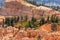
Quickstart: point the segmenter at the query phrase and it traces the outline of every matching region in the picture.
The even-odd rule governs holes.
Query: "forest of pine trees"
[[[50,17],[48,16],[47,19],[45,20],[45,18],[43,17],[38,22],[36,18],[34,18],[33,16],[31,20],[28,20],[28,17],[27,16],[25,16],[25,19],[23,19],[23,16],[20,17],[18,16],[16,17],[9,18],[9,17],[5,18],[5,22],[4,22],[7,26],[13,26],[14,27],[14,23],[18,23],[20,21],[22,26],[26,27],[27,29],[29,26],[30,28],[37,28],[38,26],[41,26],[47,23],[53,23],[53,25],[52,25],[52,30],[54,28],[54,23],[58,23],[59,20],[57,16],[53,15]],[[24,23],[24,25],[22,25]],[[25,22],[25,23],[24,22]],[[25,26],[24,26],[25,25]]]

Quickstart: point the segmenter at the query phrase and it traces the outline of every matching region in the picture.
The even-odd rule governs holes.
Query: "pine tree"
[[[22,26],[23,17],[24,16],[19,17],[21,18],[21,24]]]
[[[57,16],[55,19],[56,24],[57,23],[58,23],[59,20]]]
[[[4,18],[3,20],[2,27],[4,27]]]
[[[14,18],[5,18],[5,24],[9,26],[14,26]]]
[[[55,23],[55,16],[53,14],[51,17],[51,22],[54,23]]]
[[[31,22],[29,20],[28,23],[26,26],[26,28],[32,28]]]
[[[52,23],[51,28],[53,31],[57,30],[57,24],[56,23]]]
[[[5,18],[5,25],[6,23],[9,27],[10,26],[10,22],[11,22],[10,18]]]
[[[42,17],[39,24],[41,25],[45,24],[45,20],[44,17]]]
[[[9,25],[13,27],[14,25],[14,18],[11,18],[11,25]]]
[[[16,19],[15,15],[13,18],[15,24],[17,22]]]
[[[32,17],[31,21],[33,25],[35,21],[36,23],[36,17],[35,19],[34,17]]]
[[[17,23],[19,20],[19,16],[17,16]]]
[[[47,23],[50,22],[50,19],[48,15],[47,19]]]
[[[21,22],[23,20],[23,16],[21,16]]]
[[[19,20],[19,16],[16,17],[16,16],[12,18],[16,24]]]

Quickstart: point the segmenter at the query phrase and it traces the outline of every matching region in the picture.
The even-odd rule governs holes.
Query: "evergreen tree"
[[[23,17],[24,16],[19,17],[21,18],[21,24],[22,26]]]
[[[26,28],[30,28],[28,27],[32,28],[32,27],[30,20],[26,26]]]
[[[52,23],[51,28],[53,31],[57,30],[57,24],[56,23]]]
[[[5,18],[5,24],[9,26],[14,26],[14,19],[12,18]]]
[[[21,22],[23,20],[23,16],[21,16]]]
[[[3,20],[2,27],[4,27],[4,18]]]
[[[44,17],[42,17],[39,24],[41,25],[45,24],[45,20]]]
[[[9,25],[13,27],[14,25],[14,18],[11,18],[11,25]]]
[[[17,22],[16,20],[17,20],[15,16],[13,17],[14,23],[18,23]]]
[[[51,17],[51,22],[54,23],[55,21],[55,16],[53,14]]]
[[[34,23],[32,26],[32,28],[37,28],[38,26],[38,25]]]
[[[48,15],[47,19],[47,23],[50,22],[50,19]]]
[[[55,19],[56,24],[57,23],[58,23],[59,20],[57,16]]]
[[[11,22],[10,18],[5,18],[5,25],[6,23],[9,27],[10,26],[10,22]]]
[[[17,16],[13,17],[14,22],[17,23],[19,20],[19,16],[15,17]]]
[[[35,19],[34,17],[32,17],[31,21],[33,25],[35,21],[36,23],[36,17]]]
[[[17,23],[19,20],[19,16],[17,16]]]

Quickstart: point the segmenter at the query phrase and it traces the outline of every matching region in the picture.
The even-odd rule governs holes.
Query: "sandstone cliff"
[[[14,0],[10,1],[12,0],[8,1],[6,0],[5,5],[5,6],[0,9],[0,15],[11,16],[21,16],[21,14],[24,18],[27,14],[28,18],[32,19],[31,18],[34,14],[34,18],[35,17],[38,19],[43,16],[45,17],[53,15],[53,14],[60,15],[60,12],[54,10],[50,8],[44,6],[40,6],[38,7],[34,5],[28,3],[22,0],[15,0],[17,1]]]

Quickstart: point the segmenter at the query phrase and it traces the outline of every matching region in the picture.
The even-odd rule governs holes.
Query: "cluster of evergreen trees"
[[[34,23],[37,21],[36,18],[32,17],[32,19],[27,22],[29,23],[25,26],[28,28],[28,27],[33,28],[37,27],[38,26]]]
[[[48,16],[46,20],[45,17],[42,17],[40,20],[38,25],[34,23],[38,22],[37,21],[37,19],[33,17],[32,17],[31,21],[28,22],[28,26],[26,27],[31,27],[32,28],[33,27],[34,28],[38,26],[39,25],[40,26],[47,23],[58,23],[59,20],[57,16],[53,15],[50,17]]]
[[[59,20],[57,16],[53,15],[50,17],[48,16],[46,20],[45,17],[43,17],[39,20],[41,21],[38,21],[40,23],[37,24],[37,19],[34,17],[33,16],[31,20],[28,20],[28,15],[27,17],[26,15],[24,20],[22,15],[20,18],[19,16],[10,18],[8,16],[5,20],[5,24],[7,24],[9,26],[14,26],[14,23],[16,23],[20,21],[21,21],[22,24],[22,20],[28,22],[26,26],[25,27],[35,28],[44,24],[47,23],[51,22],[52,23],[58,23]]]
[[[23,20],[26,21],[28,20],[27,14],[23,19],[23,16],[16,16],[10,17],[6,17],[4,23],[5,24],[8,26],[14,26],[14,23],[16,23],[20,21],[22,22]]]
[[[49,6],[45,5],[45,2],[43,2],[39,4],[35,3],[37,2],[35,1],[24,0],[27,1],[29,3],[30,3],[37,6],[44,6],[49,7],[55,10],[60,11],[60,7],[58,6]]]
[[[19,16],[17,17],[9,17],[5,18],[5,24],[9,26],[14,26],[14,23],[17,23],[19,20]]]
[[[44,3],[40,4],[37,4],[36,1],[34,1],[24,0],[27,2],[34,5],[38,6],[42,5],[40,6],[44,6]]]
[[[52,23],[58,23],[59,19],[58,16],[52,15],[50,18],[48,15],[47,20],[43,17],[42,17],[40,21],[40,25],[44,25],[43,24],[51,22]]]

